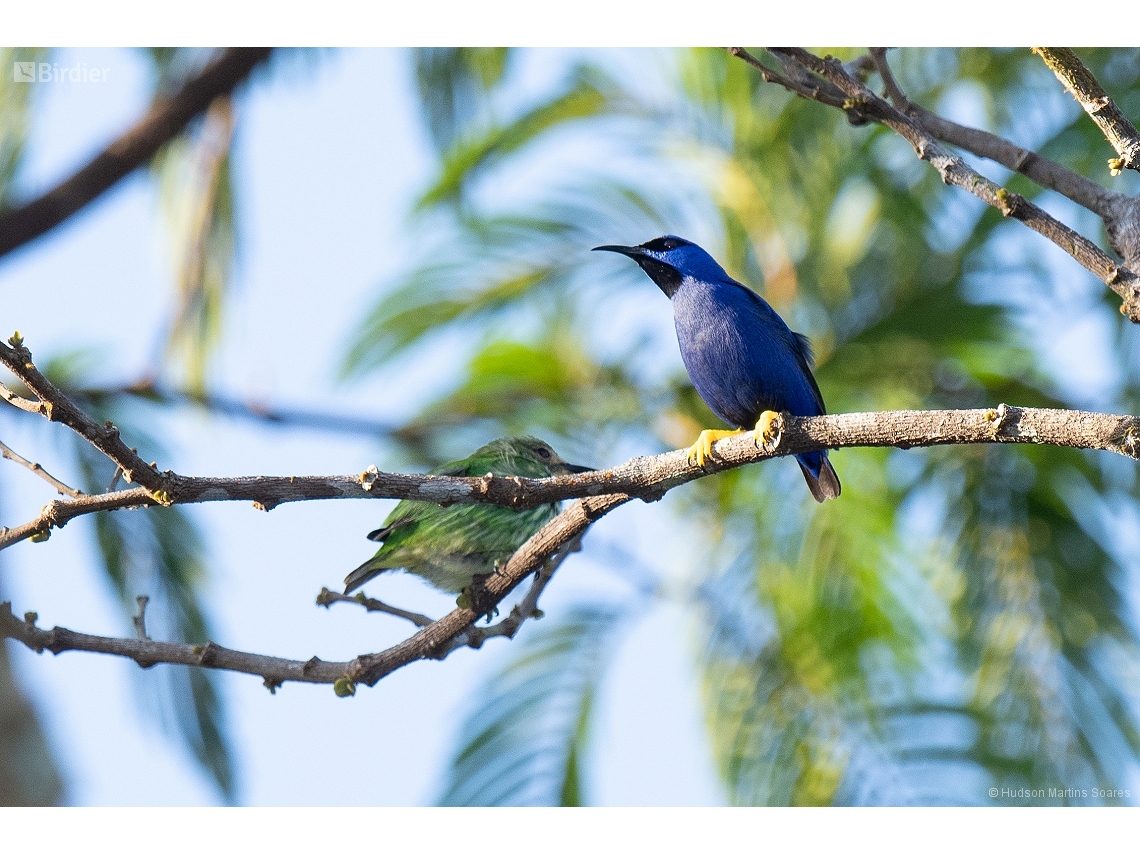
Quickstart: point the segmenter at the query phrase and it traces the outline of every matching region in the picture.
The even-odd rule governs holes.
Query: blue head
[[[593,251],[608,251],[623,254],[634,259],[645,272],[670,299],[687,277],[703,281],[732,281],[720,265],[704,250],[694,243],[673,235],[666,235],[637,246],[608,245],[595,247]]]

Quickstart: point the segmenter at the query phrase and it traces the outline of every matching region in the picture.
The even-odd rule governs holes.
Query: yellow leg
[[[724,438],[737,435],[744,432],[740,429],[734,430],[718,430],[708,429],[702,431],[696,441],[688,450],[688,456],[689,460],[699,466],[703,466],[706,458],[710,456],[712,444],[717,441]]]
[[[765,448],[774,448],[779,441],[783,426],[783,420],[779,413],[770,410],[762,413],[755,427],[755,442],[757,446]]]

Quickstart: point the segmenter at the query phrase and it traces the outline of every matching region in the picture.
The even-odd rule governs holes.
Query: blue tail
[[[836,473],[830,462],[826,451],[795,455],[809,488],[816,501],[821,503],[827,499],[840,497],[841,485]]]

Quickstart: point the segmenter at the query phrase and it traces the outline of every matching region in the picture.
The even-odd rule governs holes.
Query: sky
[[[235,172],[240,247],[232,306],[214,378],[216,390],[270,405],[316,408],[391,421],[424,394],[421,375],[337,386],[335,374],[351,332],[384,283],[410,263],[404,213],[430,176],[430,154],[419,121],[406,51],[352,49],[284,57],[272,74],[260,73],[238,102]],[[412,805],[433,803],[459,724],[482,677],[503,663],[508,644],[497,639],[479,651],[460,650],[445,661],[416,663],[343,701],[329,687],[288,684],[272,696],[255,677],[224,674],[221,682],[232,723],[241,803],[255,805]],[[321,586],[332,587],[375,549],[363,536],[383,519],[392,502],[300,502],[265,513],[223,502],[191,510],[210,542],[208,605],[220,645],[294,658],[341,659],[386,647],[410,634],[406,624],[346,607],[324,610],[313,605]],[[98,381],[134,380],[146,369],[169,315],[170,276],[156,194],[147,176],[137,173],[45,238],[0,262],[5,329],[19,329],[38,361],[77,348],[93,349]],[[217,803],[215,789],[146,707],[148,673],[127,661],[85,653],[41,656],[11,645],[17,678],[36,706],[67,783],[66,800],[79,805],[196,805]],[[692,627],[676,608],[662,602],[631,626],[602,693],[586,791],[594,804],[716,805],[725,799],[710,758],[690,658]],[[55,61],[110,69],[105,84],[37,83],[35,123],[20,191],[29,195],[52,185],[129,126],[148,105],[147,65],[131,50],[72,49]],[[160,467],[195,475],[354,473],[385,462],[376,442],[320,432],[266,428],[189,411],[157,424],[172,453]],[[16,613],[37,610],[40,624],[110,635],[128,634],[129,626],[93,562],[91,520],[77,520],[42,544],[20,543],[2,556],[0,582]],[[654,507],[627,505],[592,529],[585,552],[566,563],[543,598],[548,615],[587,595],[626,596],[630,585],[606,567],[603,545],[620,535],[635,551],[668,540]],[[9,465],[0,481],[0,514],[5,525],[32,517],[53,496],[47,484]],[[50,432],[26,419],[4,419],[5,442],[67,480],[67,467]],[[452,604],[411,577],[392,576],[381,591],[386,601],[440,615]],[[561,63],[563,54],[552,53],[537,65]],[[674,544],[678,555],[692,555],[692,544]],[[619,460],[581,461],[599,467]]]

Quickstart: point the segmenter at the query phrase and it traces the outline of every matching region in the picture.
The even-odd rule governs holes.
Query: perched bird
[[[720,265],[702,248],[682,238],[667,235],[637,246],[599,246],[595,250],[615,252],[632,257],[672,302],[680,353],[696,391],[713,412],[738,430],[704,430],[689,451],[689,458],[702,466],[715,441],[754,427],[758,446],[776,439],[772,424],[779,411],[802,417],[825,414],[824,402],[811,370],[814,359],[809,339],[792,331],[769,304],[752,290],[729,277]],[[819,502],[840,496],[841,485],[825,451],[796,455],[812,495]]]
[[[491,574],[558,512],[558,504],[547,504],[521,511],[490,504],[455,504],[445,508],[430,502],[402,500],[384,522],[384,526],[367,535],[370,540],[384,543],[377,553],[345,578],[346,595],[382,572],[400,568],[421,577],[442,591],[462,594],[476,576]],[[481,477],[490,472],[497,476],[539,478],[594,470],[565,462],[544,442],[531,437],[500,438],[476,450],[470,457],[432,469],[430,474],[454,476]]]

